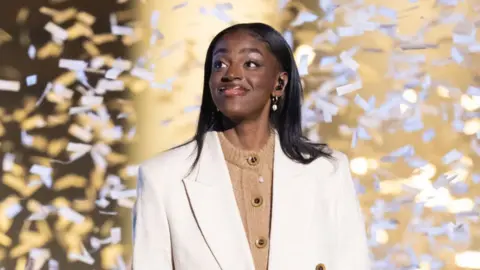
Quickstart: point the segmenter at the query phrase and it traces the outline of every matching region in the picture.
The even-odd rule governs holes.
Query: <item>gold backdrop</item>
[[[321,140],[349,155],[354,179],[366,219],[370,246],[376,269],[480,269],[479,195],[480,177],[480,82],[479,61],[480,44],[478,36],[480,0],[400,0],[396,1],[362,0],[236,0],[221,2],[211,0],[173,1],[152,0],[132,2],[121,0],[113,2],[44,0],[22,6],[13,2],[6,6],[0,19],[0,137],[2,179],[0,190],[0,268],[23,270],[28,256],[36,259],[36,268],[59,265],[60,269],[126,269],[131,257],[131,220],[137,165],[146,159],[192,137],[201,98],[203,63],[207,46],[215,34],[232,23],[258,21],[269,23],[282,32],[293,48],[305,89],[304,130],[312,140]]]
[[[479,90],[473,87],[478,84],[476,54],[480,50],[475,30],[479,23],[474,9],[480,7],[472,1],[446,3],[430,1],[319,1],[290,1],[277,16],[278,21],[262,20],[273,24],[292,43],[303,78],[306,94],[304,116],[305,130],[313,140],[323,140],[351,157],[351,165],[366,218],[370,242],[377,269],[399,269],[404,266],[413,269],[456,269],[461,267],[480,269],[478,210],[475,194],[478,190],[478,178]],[[199,105],[202,80],[202,63],[207,45],[214,33],[227,25],[205,27],[212,19],[217,22],[224,16],[192,15],[192,24],[187,30],[181,26],[169,28],[176,33],[165,36],[167,44],[177,43],[181,48],[178,55],[158,60],[155,64],[169,67],[167,72],[162,68],[157,69],[162,82],[175,77],[174,93],[152,93],[150,97],[161,96],[157,99],[149,98],[150,106],[143,99],[139,102],[145,110],[145,125],[157,125],[157,131],[151,126],[142,131],[148,139],[141,139],[148,149],[141,152],[149,156],[160,149],[169,148],[191,137],[195,126],[196,111],[187,113],[186,108]],[[244,14],[243,6],[233,4],[233,9],[222,14]],[[165,20],[169,20],[169,14],[180,14],[165,8]],[[182,12],[197,12],[195,4]],[[168,125],[158,125],[159,121],[169,119]],[[263,19],[240,18],[239,22]],[[265,10],[255,7],[248,10]],[[197,26],[207,31],[197,31]],[[160,113],[153,113],[155,107]]]

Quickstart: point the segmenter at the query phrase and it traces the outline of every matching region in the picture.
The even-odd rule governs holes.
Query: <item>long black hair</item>
[[[196,157],[191,168],[192,169],[197,165],[203,148],[204,140],[206,133],[215,129],[222,122],[222,113],[218,112],[211,95],[209,85],[209,81],[212,70],[212,65],[213,51],[216,44],[222,37],[229,33],[235,32],[240,30],[247,31],[255,37],[267,44],[269,49],[276,58],[284,72],[288,73],[288,81],[285,87],[284,95],[280,98],[277,109],[274,113],[270,113],[270,122],[273,127],[278,133],[282,151],[291,159],[303,164],[308,164],[320,157],[333,158],[332,153],[326,144],[315,143],[310,141],[302,134],[301,117],[301,108],[303,96],[303,89],[301,83],[300,76],[290,47],[280,33],[270,26],[262,23],[244,23],[231,26],[223,30],[214,37],[209,46],[207,52],[204,67],[204,73],[203,94],[197,128],[194,137],[184,145],[194,141],[196,142]]]

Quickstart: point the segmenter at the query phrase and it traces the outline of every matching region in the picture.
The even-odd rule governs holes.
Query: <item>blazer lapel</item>
[[[313,210],[317,176],[313,173],[319,171],[319,168],[295,162],[287,157],[282,151],[278,135],[275,144],[274,165],[274,172],[271,232],[270,237],[271,247],[270,245],[269,269],[305,269],[301,266],[308,262],[309,252],[314,252],[312,247],[308,246],[309,232],[311,224]],[[288,262],[296,264],[290,266]]]
[[[215,132],[208,132],[205,138],[204,147],[196,170],[183,180],[185,185],[189,200],[200,229],[212,253],[216,259],[221,269],[227,270],[242,269],[249,269],[254,270],[253,260],[246,235],[236,201],[227,166],[223,154],[219,140]]]
[[[217,134],[209,131],[206,136],[202,153],[196,170],[183,180],[185,185],[189,200],[200,229],[212,253],[223,270],[254,270],[254,264],[247,238],[236,202],[228,170]],[[291,160],[282,151],[279,138],[277,133],[275,143],[272,204],[272,215],[270,239],[269,269],[303,269],[302,265],[308,265],[314,248],[308,244],[312,224],[316,191],[320,187],[317,183],[322,177],[322,168],[312,164],[304,165]]]

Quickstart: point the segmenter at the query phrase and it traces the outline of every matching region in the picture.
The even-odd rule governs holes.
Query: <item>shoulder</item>
[[[323,189],[330,191],[328,197],[333,196],[332,199],[338,196],[346,186],[348,186],[353,183],[350,171],[349,159],[347,155],[340,151],[331,149],[331,158],[325,157],[318,158],[309,165],[309,169],[310,173],[318,178]]]
[[[353,181],[350,169],[350,161],[348,157],[345,153],[335,150],[331,153],[335,160],[334,159],[335,166],[333,179],[336,179],[333,183],[336,187],[337,191],[342,194],[349,193],[354,190],[354,181]]]
[[[356,184],[351,175],[349,158],[345,153],[333,149],[331,154],[332,158],[321,157],[314,161],[317,163],[309,172],[316,177],[319,189],[321,190],[321,196],[323,201],[332,203],[342,208],[344,204],[351,205],[348,201],[356,199]]]
[[[139,166],[139,170],[145,175],[150,178],[150,177],[155,176],[159,178],[175,178],[185,175],[189,170],[195,158],[196,143],[193,141],[177,147],[167,150],[156,155],[142,162]]]
[[[344,153],[340,151],[336,150],[332,150],[332,155],[335,159],[339,167],[345,167],[345,165],[348,169],[349,165],[349,160],[348,156]]]
[[[340,151],[328,148],[328,153],[330,153],[331,157],[322,157],[318,158],[311,163],[310,167],[314,167],[317,171],[320,167],[324,171],[330,174],[337,174],[342,173],[349,168],[349,160],[348,156],[344,153]]]

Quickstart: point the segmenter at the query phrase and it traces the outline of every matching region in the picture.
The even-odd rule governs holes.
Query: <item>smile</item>
[[[236,96],[243,96],[247,94],[248,90],[240,86],[235,86],[233,87],[221,87],[219,88],[219,92],[225,96],[229,97]]]

